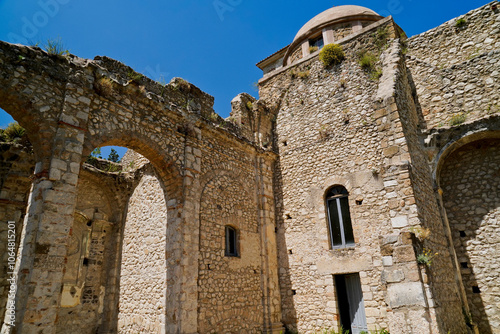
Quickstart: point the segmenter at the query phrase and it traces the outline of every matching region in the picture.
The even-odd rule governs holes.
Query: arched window
[[[234,227],[230,226],[225,226],[225,254],[226,256],[237,257],[239,256],[238,247],[238,232]]]
[[[342,186],[335,186],[328,191],[326,198],[326,203],[328,214],[329,227],[331,247],[334,248],[344,248],[350,246],[354,246],[354,239],[349,209],[348,196],[348,192],[346,188]]]

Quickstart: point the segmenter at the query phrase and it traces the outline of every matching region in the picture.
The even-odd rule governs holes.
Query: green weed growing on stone
[[[379,27],[374,35],[375,43],[379,50],[383,49],[387,44],[387,42],[389,35],[389,31],[387,26],[383,27]]]
[[[358,55],[359,58],[358,62],[362,69],[366,72],[370,74],[370,80],[374,81],[378,81],[378,80],[382,74],[382,70],[375,65],[378,61],[378,57],[374,54],[369,51],[361,51]]]
[[[251,101],[247,101],[246,105],[247,109],[251,111],[252,109],[253,111],[253,103]]]
[[[310,46],[309,48],[309,52],[312,53],[316,52],[319,48],[316,46]]]
[[[378,81],[379,79],[382,75],[383,74],[382,69],[378,68],[377,68],[371,72],[370,75],[370,80],[374,81]]]
[[[462,28],[466,26],[467,22],[464,18],[460,18],[455,21],[455,27],[458,28]]]
[[[138,83],[143,77],[143,75],[139,73],[132,71],[131,71],[127,73],[127,75],[129,82],[133,82],[131,81]]]
[[[304,79],[308,77],[309,77],[310,73],[310,71],[308,70],[306,71],[298,72],[297,75],[299,78]]]
[[[422,252],[417,255],[417,261],[419,264],[423,264],[429,267],[430,267],[432,263],[434,258],[439,254],[437,253],[433,253],[430,249],[424,248]]]
[[[377,56],[372,53],[368,51],[364,51],[359,53],[359,60],[358,62],[362,69],[368,72],[373,70],[378,59]]]
[[[452,126],[459,125],[465,122],[467,118],[467,115],[464,113],[460,113],[453,116],[452,117],[449,122],[450,125]]]
[[[49,54],[58,55],[64,56],[69,54],[69,50],[65,48],[61,38],[56,38],[58,39],[48,39],[45,45],[44,46],[45,49]]]
[[[163,97],[164,97],[165,92],[167,84],[165,81],[163,77],[162,77],[157,81],[155,82],[157,83],[161,86],[160,91],[160,96]]]
[[[337,44],[329,44],[325,46],[324,46],[319,55],[319,58],[325,67],[327,67],[339,64],[345,59],[345,55],[341,46]]]
[[[209,120],[213,122],[216,122],[218,120],[219,116],[214,112],[209,115]]]
[[[101,148],[97,147],[99,148],[95,148],[87,158],[85,162],[96,167],[97,165],[97,159],[102,159],[101,150]]]
[[[129,164],[128,168],[130,169],[134,169],[135,167],[135,162],[133,161],[132,160]]]
[[[373,334],[390,334],[388,330],[384,329],[380,329],[380,330],[371,331],[368,333]],[[364,331],[360,332],[363,333],[363,332]],[[365,332],[365,333],[369,334],[366,332]]]
[[[349,330],[345,330],[342,326],[339,331],[337,331],[333,329],[325,329],[321,331],[321,334],[350,334],[350,332]]]
[[[487,113],[490,114],[494,114],[498,112],[500,112],[500,105],[494,105],[491,103],[490,103],[487,108]]]
[[[107,172],[121,172],[121,167],[118,165],[111,163],[108,164]]]

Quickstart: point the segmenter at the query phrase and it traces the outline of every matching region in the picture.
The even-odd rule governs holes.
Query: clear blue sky
[[[353,4],[367,7],[384,16],[392,15],[409,36],[423,32],[489,2],[484,0],[377,0],[373,1],[355,0],[336,1],[318,0],[313,1],[281,0],[184,0],[180,1],[156,0],[99,0],[0,0],[0,40],[16,43],[32,44],[59,37],[73,54],[86,58],[92,58],[97,55],[105,55],[121,61],[154,80],[170,81],[172,77],[182,77],[215,97],[215,111],[225,118],[229,115],[231,99],[240,93],[247,92],[257,97],[257,92],[253,85],[261,76],[261,72],[254,64],[290,43],[300,27],[317,14],[335,5]],[[12,119],[0,108],[0,127],[6,126]]]

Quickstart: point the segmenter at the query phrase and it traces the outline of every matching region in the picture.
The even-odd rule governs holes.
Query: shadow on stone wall
[[[276,207],[275,215],[276,214],[278,259],[280,291],[281,295],[282,315],[282,320],[286,329],[286,333],[293,333],[297,331],[297,315],[294,303],[294,292],[292,289],[292,285],[290,275],[290,269],[289,256],[293,250],[288,250],[286,239],[286,226],[283,208],[282,179],[280,161],[276,160],[274,168],[275,173],[274,178],[274,191]],[[278,150],[278,146],[275,142],[275,149]]]
[[[30,177],[32,176],[35,164],[33,154],[29,147],[17,143],[9,142],[2,142],[0,145],[0,252],[1,256],[0,277],[0,319],[3,319],[9,291],[10,285],[7,279],[11,270],[8,269],[8,247],[9,235],[13,229],[7,225],[10,220],[15,222],[14,234],[15,238],[15,247],[16,253],[19,246],[21,235],[31,183]]]
[[[500,237],[500,231],[498,224],[500,217],[500,139],[482,139],[465,145],[448,155],[443,164],[439,177],[440,185],[443,192],[443,200],[450,226],[453,240],[469,305],[474,323],[478,325],[479,332],[483,334],[495,333],[500,330],[500,308],[496,300],[498,296],[498,283],[500,279],[499,243]]]

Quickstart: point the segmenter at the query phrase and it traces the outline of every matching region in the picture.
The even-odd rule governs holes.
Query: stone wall
[[[30,191],[31,183],[30,177],[32,176],[34,168],[34,161],[32,153],[29,148],[19,144],[9,143],[0,143],[0,250],[1,257],[0,276],[0,319],[3,319],[8,295],[10,289],[10,285],[6,278],[11,278],[7,273],[14,271],[8,265],[9,252],[7,251],[9,235],[8,222],[15,221],[15,253],[17,251],[21,237],[26,210],[26,205]]]
[[[333,31],[333,35],[334,41],[338,41],[349,35],[353,33],[353,28],[351,23],[345,23],[343,24],[339,24],[326,28],[328,29],[332,29]],[[369,25],[365,22],[364,26]],[[372,23],[374,22],[370,22],[368,23]]]
[[[398,39],[401,31],[389,16],[348,36],[338,35],[346,57],[341,64],[325,68],[315,52],[260,79],[260,101],[243,94],[233,100],[231,117],[226,120],[214,113],[212,97],[178,77],[165,86],[135,74],[132,68],[104,56],[89,60],[72,56],[49,55],[40,49],[0,43],[0,105],[27,129],[35,151],[33,161],[11,147],[2,151],[2,188],[0,192],[0,218],[20,223],[26,211],[18,264],[17,319],[19,332],[155,332],[178,333],[213,332],[282,332],[281,320],[291,329],[307,333],[340,326],[335,275],[359,274],[369,330],[387,328],[394,333],[466,332],[460,301],[460,282],[446,226],[441,219],[426,158],[435,161],[442,152],[435,146],[423,151],[423,129],[444,142],[440,126],[452,125],[445,138],[487,122],[497,122],[498,82],[498,14],[487,5],[466,15],[466,25],[458,30],[450,22],[408,41],[407,70]],[[492,250],[479,243],[497,237],[493,227],[498,215],[497,196],[483,196],[496,182],[496,171],[486,166],[498,166],[498,141],[490,141],[475,151],[467,146],[448,158],[442,171],[445,199],[459,261],[472,268],[462,268],[470,303],[477,323],[487,320],[491,329],[497,329],[497,265],[483,255]],[[347,188],[355,243],[353,247],[331,249],[324,199],[330,188],[338,184]],[[93,148],[108,145],[130,147],[121,172],[110,173],[82,164]],[[237,229],[239,256],[225,256],[225,226]],[[374,68],[382,72],[382,78],[361,68],[358,55],[368,51],[378,56]],[[428,268],[417,264],[416,258],[425,248],[437,253]],[[457,218],[470,217],[470,225],[484,223],[472,235]],[[449,176],[454,169],[463,170],[463,183],[454,183]],[[481,188],[480,192],[457,196],[471,184]],[[431,236],[417,240],[419,229],[429,228]],[[471,167],[460,162],[461,158],[472,158]],[[30,181],[27,177],[35,163],[35,173]],[[0,238],[5,239],[5,227],[1,227]],[[379,39],[387,32],[390,42]],[[467,203],[478,203],[473,211]]]
[[[205,333],[235,331],[255,332],[261,329],[263,321],[263,292],[261,286],[261,280],[262,262],[260,258],[261,251],[259,246],[261,242],[259,223],[257,215],[254,185],[248,182],[242,183],[244,179],[230,173],[225,175],[219,175],[210,180],[204,185],[200,205],[200,227],[199,292],[199,331]],[[237,248],[238,256],[226,256],[225,251],[225,226],[230,226],[236,229],[238,241]]]
[[[375,47],[378,29],[386,29],[389,37],[397,37],[400,29],[387,19],[341,42],[347,57],[340,65],[325,69],[315,56],[261,80],[261,99],[277,107],[276,137],[275,146],[279,151],[280,158],[275,181],[275,192],[283,198],[277,204],[277,220],[281,223],[278,233],[280,276],[284,322],[290,327],[306,332],[339,326],[339,313],[333,275],[355,273],[360,275],[369,329],[384,327],[394,332],[432,333],[449,330],[458,332],[466,331],[453,265],[425,157],[418,135],[419,120],[415,104],[413,84],[404,64],[397,41],[379,50]],[[328,189],[336,184],[347,187],[356,246],[352,248],[332,250],[329,243],[324,197]],[[424,249],[410,232],[422,227],[432,229],[433,236],[426,242],[442,256],[434,262],[430,275],[437,281],[430,283],[425,268],[417,266],[416,255]],[[361,51],[369,51],[379,56],[383,62],[375,64],[384,71],[380,83],[372,81],[357,63]],[[305,78],[297,78],[293,73],[309,73]]]
[[[485,139],[470,143],[460,148],[447,157],[441,170],[439,181],[443,192],[443,198],[461,271],[473,321],[478,325],[480,333],[496,333],[500,331],[500,311],[498,303],[500,296],[498,285],[500,278],[500,263],[498,259],[500,252],[500,231],[499,227],[500,217],[500,139]]]
[[[40,49],[0,42],[0,105],[33,134],[33,144],[37,148],[35,179],[32,198],[28,206],[28,229],[24,238],[18,271],[19,288],[16,297],[18,330],[29,332],[41,328],[53,331],[73,322],[79,312],[59,316],[68,310],[51,307],[60,302],[62,294],[73,294],[71,287],[67,292],[64,286],[65,264],[71,251],[72,227],[80,225],[73,215],[77,209],[78,183],[81,163],[95,147],[117,145],[133,149],[148,159],[154,167],[167,195],[166,270],[165,332],[196,332],[198,327],[198,289],[200,218],[200,196],[203,184],[229,163],[236,169],[247,166],[243,176],[255,190],[255,206],[251,214],[257,217],[260,259],[259,286],[260,295],[249,302],[253,307],[259,299],[262,313],[256,316],[263,331],[280,332],[280,300],[278,290],[274,227],[274,205],[272,195],[272,164],[276,156],[269,151],[272,123],[269,111],[263,103],[257,103],[247,111],[252,121],[243,131],[230,121],[225,121],[213,111],[213,98],[185,80],[175,78],[165,86],[134,73],[130,67],[106,57],[97,57],[93,60],[82,59],[72,55],[65,56],[50,55]],[[89,294],[91,301],[103,297],[102,312],[99,308],[100,320],[96,319],[100,331],[116,331],[117,315],[120,240],[116,236],[123,234],[121,214],[114,213],[109,220],[114,232],[95,241],[100,248],[97,255],[107,254],[107,244],[112,250],[104,271],[94,270],[95,283],[105,276],[108,280],[103,284],[95,284]],[[112,190],[108,198],[116,200],[110,209],[123,211],[130,184],[124,172],[109,175],[116,185],[101,181],[103,190],[108,186]],[[96,220],[104,201],[97,212],[83,213],[89,220]],[[83,227],[79,232],[88,233]]]
[[[408,39],[408,66],[415,82],[421,116],[422,128],[442,127],[475,121],[485,116],[499,113],[500,68],[500,10],[492,10],[492,5],[499,3],[494,2],[472,11],[458,18],[454,19],[426,32]],[[467,23],[461,28],[456,27],[457,19],[464,19]]]
[[[392,258],[384,257],[379,246],[379,238],[395,234],[394,242],[402,255],[408,247],[401,238],[399,242],[397,232],[417,219],[417,210],[412,197],[407,191],[410,185],[403,180],[409,178],[408,171],[398,169],[408,158],[408,149],[404,147],[403,133],[395,134],[394,143],[381,131],[374,115],[373,103],[377,95],[378,83],[371,80],[358,64],[358,53],[363,50],[379,54],[373,43],[374,31],[383,25],[375,24],[373,28],[342,44],[347,57],[341,65],[325,69],[315,56],[293,68],[283,70],[276,75],[261,80],[260,98],[280,107],[277,112],[275,147],[279,150],[280,160],[275,181],[277,198],[283,198],[277,203],[279,228],[278,233],[280,277],[284,322],[290,327],[308,333],[327,328],[338,328],[339,322],[333,275],[359,272],[361,280],[369,329],[392,326],[400,320],[391,318],[392,309],[386,296],[386,286],[379,281],[386,266],[392,266]],[[336,184],[347,187],[356,246],[348,249],[330,249],[324,198],[328,189]],[[400,265],[396,274],[386,275],[386,281],[397,283],[406,279],[419,281],[413,246],[409,245],[410,259],[407,265]],[[290,72],[309,71],[307,78],[295,78]],[[394,36],[394,27],[385,20],[390,35]],[[395,122],[391,117],[387,123]]]
[[[109,274],[116,267],[115,260],[118,254],[117,249],[116,237],[120,232],[120,225],[123,208],[125,203],[123,199],[128,196],[128,183],[124,180],[119,178],[117,174],[101,172],[87,164],[80,174],[77,201],[74,222],[69,243],[70,247],[68,252],[62,290],[61,305],[58,311],[57,333],[73,333],[77,331],[83,333],[93,333],[115,327],[107,319],[111,318],[110,305],[117,304],[113,299],[117,285],[116,276]]]
[[[420,267],[420,273],[425,293],[427,310],[403,310],[399,315],[399,332],[409,332],[414,325],[423,326],[425,322],[419,323],[418,318],[431,317],[432,331],[460,333],[466,331],[465,325],[462,314],[462,305],[459,288],[454,274],[456,271],[446,234],[426,157],[419,138],[419,120],[413,94],[413,85],[408,75],[408,71],[399,47],[394,44],[392,49],[392,53],[387,58],[387,68],[394,68],[394,90],[392,94],[395,103],[383,113],[381,109],[375,113],[381,116],[385,114],[389,118],[395,118],[391,111],[397,110],[399,118],[398,128],[400,125],[405,138],[396,139],[402,135],[400,131],[395,132],[393,136],[385,136],[394,144],[402,141],[406,142],[408,153],[408,161],[404,162],[408,166],[409,180],[406,176],[404,182],[410,186],[398,195],[402,197],[408,196],[410,201],[415,203],[417,211],[417,217],[409,215],[410,230],[416,237],[412,244],[417,255],[422,254],[427,251],[433,254],[432,263]],[[379,88],[379,102],[392,99],[387,94],[391,76],[384,73],[383,82]],[[379,118],[381,125],[380,129],[384,128],[389,129],[383,118]],[[425,230],[429,231],[430,235],[423,235]],[[420,311],[421,317],[416,316]],[[408,327],[404,328],[405,321]],[[396,210],[393,203],[393,210]]]
[[[465,122],[474,122],[486,116],[500,114],[500,105],[498,104],[500,87],[500,51],[496,50],[481,55],[449,68],[438,68],[414,58],[410,58],[408,65],[415,81],[422,121],[421,128],[435,128],[455,126]]]
[[[164,191],[158,178],[150,166],[145,168],[143,174],[128,203],[122,242],[119,301],[118,328],[118,333],[165,333],[165,324],[166,280],[167,276],[166,259],[166,249],[167,211]]]
[[[496,50],[500,47],[500,9],[493,10],[492,5],[496,4],[498,7],[498,0],[471,11],[459,17],[450,20],[437,27],[415,36],[408,39],[408,55],[437,68],[449,68],[454,65],[458,65],[479,55]],[[466,21],[465,25],[461,27],[457,27],[457,22],[460,18]],[[424,80],[426,77],[418,77],[419,80]]]

